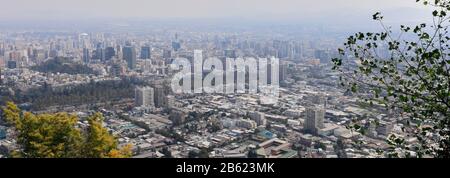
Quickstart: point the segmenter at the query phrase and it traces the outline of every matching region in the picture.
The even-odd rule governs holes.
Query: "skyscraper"
[[[3,77],[2,72],[2,68],[0,65],[0,85],[3,85]]]
[[[155,105],[154,100],[154,89],[150,87],[137,87],[135,90],[135,105],[138,106],[153,106]]]
[[[97,56],[100,61],[105,61],[106,59],[106,54],[105,49],[101,48],[96,50]]]
[[[181,47],[181,43],[176,41],[172,42],[172,47],[174,51],[178,51]]]
[[[321,63],[327,63],[331,61],[331,58],[329,54],[326,50],[315,50],[314,54],[315,58],[319,59]]]
[[[172,57],[171,50],[164,49],[163,52],[163,57],[164,59],[168,59]]]
[[[82,59],[83,57],[83,62],[87,64],[90,63],[90,53],[89,49],[85,48],[83,48],[83,54]]]
[[[105,49],[104,50],[103,45],[102,43],[98,43],[97,45],[96,52],[96,56],[100,61],[104,61],[106,60]]]
[[[178,38],[178,34],[176,32],[174,41],[172,41],[172,48],[174,51],[178,51],[181,47],[181,43]]]
[[[105,50],[105,58],[106,60],[110,60],[116,55],[114,47],[107,47]]]
[[[111,76],[113,76],[117,77],[124,74],[126,71],[126,64],[123,64],[119,62],[114,62],[111,67],[110,72]]]
[[[323,125],[325,114],[325,110],[322,108],[314,107],[310,107],[306,109],[306,119],[305,123],[304,128],[307,132],[316,134],[319,129],[324,128],[324,123]]]
[[[287,74],[287,64],[281,63],[279,67],[279,80],[280,82],[284,82],[286,80]]]
[[[156,85],[154,88],[154,94],[155,106],[158,107],[166,107],[167,105],[167,98],[164,87],[161,85]]]
[[[142,46],[141,49],[141,54],[140,58],[143,59],[150,59],[151,57],[151,48],[148,46]]]
[[[183,124],[185,122],[188,115],[185,111],[178,109],[172,109],[170,112],[169,120],[170,120],[176,125]]]
[[[17,61],[16,61],[11,60],[7,62],[7,66],[9,69],[13,69],[17,68]]]
[[[136,67],[136,51],[134,47],[130,46],[125,46],[123,49],[123,58],[127,63],[129,69],[135,69]]]

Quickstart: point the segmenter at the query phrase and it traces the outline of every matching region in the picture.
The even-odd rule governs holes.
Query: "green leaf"
[[[433,16],[437,16],[438,15],[438,11],[436,10],[435,10],[432,12]]]

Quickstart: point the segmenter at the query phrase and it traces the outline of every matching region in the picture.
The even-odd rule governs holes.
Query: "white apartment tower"
[[[138,106],[144,106],[146,107],[151,106],[155,106],[154,99],[154,89],[150,87],[137,87],[135,90],[135,105]]]

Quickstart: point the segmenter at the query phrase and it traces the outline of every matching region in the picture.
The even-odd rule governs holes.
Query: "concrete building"
[[[171,110],[169,118],[175,125],[183,124],[186,120],[187,117],[187,113],[185,111],[178,109],[175,109]]]
[[[237,121],[236,126],[239,127],[245,128],[248,129],[255,129],[257,127],[257,123],[255,121],[246,119],[241,119]]]
[[[265,126],[267,121],[266,122],[265,114],[261,112],[250,112],[249,115],[250,119],[256,122],[258,126],[262,126],[261,125]]]
[[[143,107],[155,106],[154,97],[154,89],[150,87],[137,87],[135,90],[135,105],[138,106],[145,106]]]
[[[83,50],[83,56],[82,54],[83,62],[87,64],[90,63],[91,58],[89,49],[85,48]]]
[[[123,58],[127,63],[129,69],[135,69],[136,67],[136,51],[134,47],[130,46],[125,46],[123,49]]]
[[[154,87],[154,98],[155,106],[159,108],[166,107],[167,107],[167,95],[164,86],[160,85],[158,85]]]
[[[393,124],[394,125],[392,122],[388,121],[381,120],[379,123],[379,124],[376,128],[376,130],[377,134],[384,135],[384,136],[388,136],[391,132],[393,128]]]
[[[324,128],[324,124],[323,123],[325,114],[325,110],[322,108],[315,107],[311,107],[306,109],[306,119],[304,128],[305,130],[306,131],[310,133],[317,134],[317,131],[322,128]]]
[[[140,58],[143,59],[150,59],[151,57],[151,50],[150,46],[142,46],[141,49]]]

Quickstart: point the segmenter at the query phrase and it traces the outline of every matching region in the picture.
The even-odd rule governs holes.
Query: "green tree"
[[[29,112],[23,112],[15,105],[9,101],[3,109],[3,113],[5,120],[14,127],[17,133],[17,138],[20,148],[12,153],[13,157],[36,158],[63,158],[86,157],[92,158],[103,157],[131,157],[131,146],[127,145],[121,149],[117,149],[117,142],[113,136],[108,133],[106,129],[102,125],[102,121],[103,117],[99,114],[89,117],[89,125],[85,133],[77,125],[78,119],[76,116],[65,113],[47,114],[42,114],[36,115]]]
[[[173,158],[172,154],[168,147],[164,147],[161,152],[164,156],[164,158]]]
[[[407,144],[403,138],[392,134],[388,138],[389,148],[388,152],[390,156],[410,157],[410,151],[416,152],[418,157],[429,156],[450,158],[450,78],[449,41],[448,30],[450,18],[447,14],[450,9],[450,0],[436,0],[432,1],[416,0],[418,2],[434,7],[432,14],[433,24],[422,23],[413,27],[401,25],[398,33],[392,31],[391,27],[387,26],[383,23],[383,16],[379,13],[373,14],[373,19],[380,22],[383,29],[380,33],[357,33],[348,38],[344,49],[339,49],[340,57],[333,59],[334,65],[333,69],[341,72],[340,82],[343,87],[362,98],[369,104],[380,104],[385,106],[388,111],[405,122],[404,132],[417,138],[418,144]],[[388,51],[388,56],[379,55],[382,50]]]
[[[43,157],[47,158],[70,157],[79,157],[79,151],[82,145],[82,138],[81,133],[75,126],[77,122],[77,117],[64,113],[52,114],[54,115],[47,114],[35,115],[27,112],[23,113],[12,103],[7,103],[7,105],[4,109],[4,114],[7,121],[14,125],[18,133],[17,140],[22,147],[22,151],[17,151],[12,154],[18,157],[25,157],[36,158]]]
[[[258,158],[257,151],[257,149],[253,149],[249,150],[249,151],[247,155],[248,158]]]
[[[201,158],[209,158],[209,152],[207,148],[202,148],[199,153],[198,157]]]
[[[347,158],[347,155],[345,151],[345,145],[344,141],[340,138],[339,138],[334,146],[334,149],[336,153],[339,158]]]
[[[188,152],[188,158],[197,158],[198,157],[198,153],[196,151],[192,150]]]
[[[99,113],[97,113],[87,119],[89,124],[87,131],[86,141],[83,148],[83,156],[94,158],[98,158],[111,157],[112,153],[117,153],[116,150],[118,144],[116,138],[110,134],[106,128],[102,126],[103,120],[103,116]],[[114,155],[121,157],[115,154]]]
[[[315,149],[319,149],[319,148],[323,150],[326,150],[326,145],[324,143],[320,142],[316,142],[314,143],[314,147]]]

